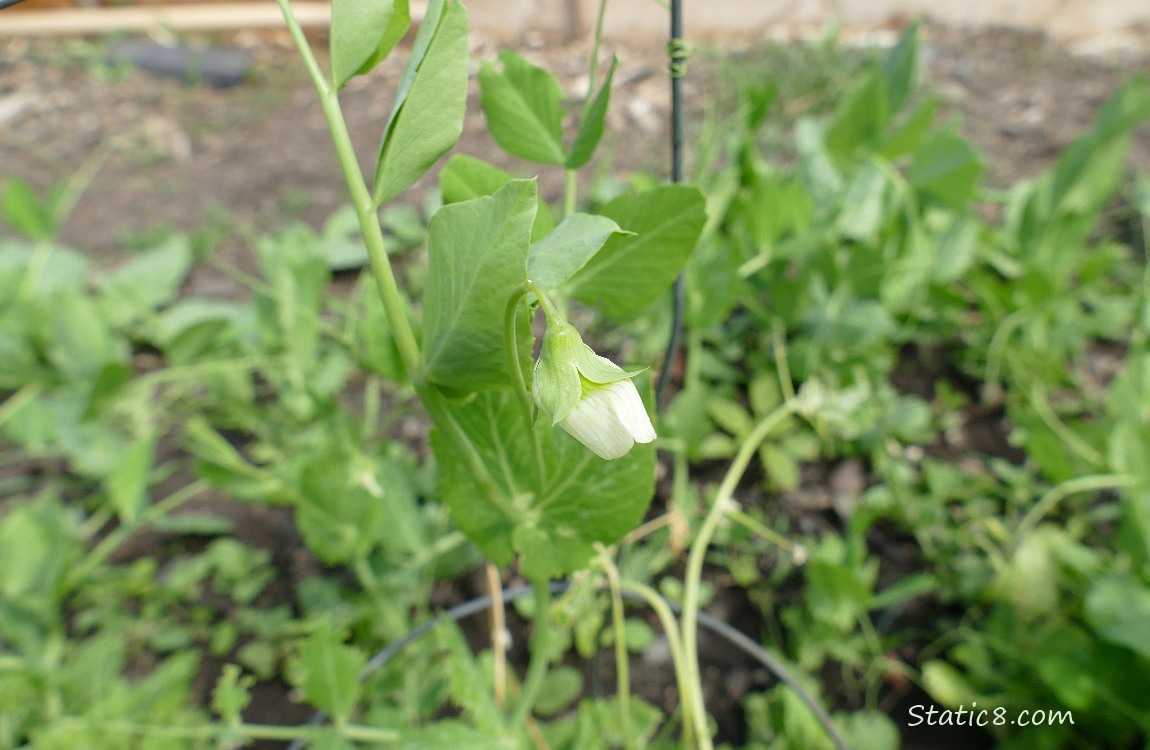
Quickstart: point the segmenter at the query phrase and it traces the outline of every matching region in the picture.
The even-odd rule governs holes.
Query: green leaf
[[[934,266],[931,272],[931,279],[938,283],[947,283],[956,281],[964,276],[974,263],[977,257],[980,222],[971,214],[954,214],[936,237]]]
[[[55,212],[50,201],[41,202],[35,191],[29,184],[18,178],[10,178],[6,183],[3,198],[3,209],[5,218],[12,227],[25,236],[34,240],[48,240],[57,232]]]
[[[349,452],[345,446],[339,446],[309,461],[301,472],[299,499],[296,509],[296,524],[304,540],[320,560],[330,565],[337,565],[367,554],[378,541],[386,520],[382,496],[384,491],[369,468],[363,473],[347,459]]]
[[[109,500],[122,523],[130,524],[137,520],[147,498],[148,478],[154,456],[157,436],[153,431],[138,438],[127,450],[122,459],[107,479],[106,484]]]
[[[1088,212],[1099,210],[1111,196],[1120,183],[1130,133],[1150,115],[1150,88],[1144,75],[1132,79],[1122,86],[1103,106],[1094,125],[1061,154],[1055,167],[1050,174],[1050,208],[1067,211]]]
[[[953,709],[961,705],[969,705],[981,697],[964,674],[951,664],[941,660],[933,660],[926,663],[923,667],[923,686],[933,699],[943,706]]]
[[[330,37],[331,63],[333,83],[336,89],[342,88],[351,77],[360,74],[365,74],[388,55],[407,31],[411,20],[408,0],[333,0]]]
[[[582,701],[579,706],[580,736],[572,746],[581,748],[596,747],[648,747],[664,716],[659,709],[633,694],[628,700],[629,726],[623,724],[619,697]],[[625,731],[630,729],[630,737],[625,739]]]
[[[444,8],[444,0],[433,0],[429,5],[415,42],[396,96],[396,101],[384,134],[373,182],[373,194],[376,205],[384,203],[408,188],[457,142],[461,133],[466,106],[469,57],[466,12],[461,2],[452,2]]]
[[[431,441],[441,469],[440,491],[457,525],[497,564],[508,564],[514,551],[522,551],[521,572],[529,579],[559,576],[582,568],[591,555],[595,541],[612,545],[640,521],[653,494],[655,459],[653,444],[636,445],[625,457],[611,461],[601,459],[560,429],[541,424],[535,428],[542,446],[546,478],[537,491],[532,441],[514,397],[510,393],[490,391],[452,409],[450,415],[438,415]]]
[[[878,153],[889,160],[894,160],[906,153],[915,150],[933,125],[939,99],[929,95],[908,115],[895,127],[890,128],[884,135],[879,145]]]
[[[444,205],[492,195],[505,185],[515,179],[512,174],[480,159],[464,154],[456,154],[451,157],[440,173],[440,182]],[[554,216],[548,204],[540,197],[531,236],[533,242],[545,237],[555,226]]]
[[[613,234],[631,234],[621,230],[613,220],[602,216],[579,213],[575,213],[566,217],[554,230],[532,245],[528,259],[528,277],[545,289],[555,289],[563,284],[582,268],[600,249]]]
[[[160,247],[136,257],[132,261],[101,277],[97,284],[99,295],[98,304],[109,322],[116,326],[122,326],[174,300],[192,265],[192,252],[187,238],[182,236],[172,236]]]
[[[847,745],[854,750],[898,750],[901,746],[898,726],[888,715],[874,711],[860,711],[844,715],[836,715],[836,722],[840,727]]]
[[[862,242],[875,242],[879,232],[897,206],[894,197],[897,193],[887,169],[875,160],[868,160],[855,170],[847,184],[842,209],[835,224],[845,237]]]
[[[838,110],[827,134],[826,141],[827,150],[841,162],[852,160],[858,150],[874,146],[889,122],[890,112],[886,81],[876,72],[864,77],[844,99]]]
[[[845,183],[842,172],[833,161],[827,142],[827,133],[822,124],[807,117],[796,122],[795,131],[796,148],[799,155],[799,170],[813,209],[813,217],[816,222],[821,216],[826,216],[838,206]]]
[[[291,497],[284,486],[283,482],[266,470],[251,464],[221,435],[202,417],[193,417],[185,426],[185,444],[188,450],[196,459],[196,472],[221,490],[238,499],[268,503],[286,503]]]
[[[535,708],[535,714],[542,716],[550,716],[566,708],[579,697],[583,687],[582,673],[573,667],[565,665],[561,665],[548,672],[539,695]]]
[[[0,519],[0,599],[16,600],[43,615],[55,618],[59,615],[56,605],[62,593],[62,583],[72,564],[81,551],[76,521],[54,496],[47,495],[13,508]]]
[[[491,135],[504,150],[513,155],[529,161],[546,164],[563,165],[567,157],[562,141],[563,91],[559,83],[551,73],[527,61],[513,52],[504,50],[500,55],[503,71],[499,71],[490,63],[484,63],[479,72],[480,98]]]
[[[584,166],[591,158],[604,133],[606,116],[609,105],[613,77],[618,67],[618,57],[613,57],[611,66],[605,81],[586,112],[580,124],[565,165],[567,169],[575,170]]]
[[[361,691],[360,675],[367,661],[365,656],[358,650],[343,644],[330,619],[321,620],[316,630],[301,646],[295,665],[295,682],[302,690],[308,703],[328,713],[335,724],[339,724],[347,720],[359,699]]]
[[[445,622],[436,629],[436,639],[441,650],[445,652],[452,702],[462,709],[475,726],[482,731],[497,733],[503,726],[502,714],[489,686],[487,678],[457,624],[453,622]]]
[[[507,369],[504,336],[504,312],[511,294],[526,281],[530,233],[537,205],[535,181],[519,180],[507,184],[492,196],[444,206],[432,219],[429,234],[429,271],[424,297],[424,366],[427,379],[452,389],[469,390],[510,385],[513,381]],[[524,314],[520,334],[524,341],[520,351],[530,355],[530,334]]]
[[[250,675],[242,675],[241,668],[234,664],[225,665],[212,693],[212,709],[219,715],[222,722],[226,724],[238,724],[241,720],[241,712],[251,701],[250,689],[254,682],[254,677]]]
[[[127,342],[112,332],[92,298],[81,294],[60,292],[43,301],[50,335],[47,351],[49,360],[70,379],[91,382],[106,365],[127,361],[129,354]]]
[[[631,317],[653,302],[668,289],[687,261],[698,240],[706,219],[705,201],[701,193],[693,187],[672,185],[634,196],[622,196],[603,207],[600,213],[635,236],[612,236],[602,248],[571,280],[572,295],[585,303],[601,305],[607,315],[616,319]]]
[[[983,166],[979,154],[969,142],[957,135],[947,132],[941,132],[927,138],[914,152],[912,162],[907,173],[907,179],[911,186],[923,193],[933,197],[952,208],[961,208],[970,201],[983,171]]]
[[[920,33],[920,23],[916,21],[910,25],[890,52],[884,62],[882,71],[887,93],[887,100],[891,112],[898,112],[902,109],[914,87],[919,51]]]
[[[1108,576],[1095,582],[1085,600],[1085,611],[1087,621],[1099,636],[1107,641],[1125,646],[1145,658],[1150,658],[1150,641],[1147,637],[1147,629],[1150,622],[1150,587],[1126,574]]]

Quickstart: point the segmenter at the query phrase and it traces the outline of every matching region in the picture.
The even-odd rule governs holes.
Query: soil
[[[230,265],[250,271],[255,263],[243,237],[300,219],[317,227],[347,200],[316,96],[286,35],[262,33],[213,38],[212,42],[246,50],[253,60],[247,83],[232,89],[213,89],[107,65],[104,42],[3,42],[0,57],[0,178],[21,177],[40,190],[86,175],[89,180],[62,229],[61,240],[105,263],[113,263],[151,236],[168,229],[208,233],[220,240],[215,255]],[[957,118],[959,130],[984,150],[991,184],[1003,186],[1049,167],[1060,151],[1091,122],[1099,106],[1131,72],[1150,70],[1148,61],[1075,58],[1040,35],[1006,30],[967,31],[929,26],[924,47],[927,80],[943,96],[945,116]],[[601,173],[666,172],[668,105],[664,49],[610,46],[621,58],[608,131],[626,134],[614,142],[609,161],[597,165]],[[769,676],[715,638],[704,643],[709,706],[719,721],[723,740],[740,744],[744,727],[739,706],[746,691],[770,685]],[[393,59],[347,87],[342,100],[353,139],[368,174],[402,65]],[[200,501],[250,531],[243,541],[270,549],[292,578],[315,573],[314,561],[300,559],[302,547],[290,521],[280,511],[236,506],[217,496]],[[541,39],[519,51],[559,76],[568,93],[586,89],[587,44]],[[529,171],[503,154],[485,133],[475,93],[458,152],[479,156],[523,175]],[[835,467],[819,479],[829,490],[792,499],[791,512],[808,514],[808,524],[826,523],[835,483],[857,481],[858,467]],[[260,685],[249,719],[290,723],[303,719],[282,685]],[[649,701],[674,705],[670,665],[655,659],[637,664],[633,681]],[[758,609],[716,581],[715,614],[752,635],[762,626]],[[233,278],[210,267],[200,267],[188,284],[188,295],[238,298],[246,292]],[[896,533],[877,530],[875,542],[885,570],[914,570],[914,548]],[[714,73],[703,60],[686,79],[686,100],[696,117],[713,102]],[[986,746],[986,737],[960,737],[952,732],[945,737],[907,737],[907,747]],[[448,605],[483,591],[479,577],[463,582],[439,604]],[[547,198],[558,198],[561,174],[540,173],[541,189]],[[1150,138],[1134,143],[1132,161],[1150,168]],[[435,180],[428,176],[403,199],[417,206]],[[155,554],[143,536],[122,553],[129,556]],[[496,48],[479,42],[474,49],[475,60],[495,58]],[[989,418],[986,439],[1006,446]],[[904,691],[893,698],[913,703],[913,695]],[[733,47],[748,49],[748,40],[732,40]]]

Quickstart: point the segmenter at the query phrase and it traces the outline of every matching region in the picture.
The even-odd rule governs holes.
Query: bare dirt
[[[105,262],[114,262],[150,236],[169,229],[213,233],[220,243],[216,254],[241,269],[252,269],[252,255],[243,238],[299,219],[318,226],[347,200],[318,101],[285,35],[239,35],[210,41],[248,50],[253,62],[245,84],[221,91],[106,65],[104,42],[4,42],[0,49],[0,180],[18,176],[41,190],[87,175],[91,178],[62,229],[62,241]],[[1004,30],[968,31],[931,27],[925,34],[925,78],[944,98],[946,115],[985,152],[990,182],[1000,187],[1048,168],[1062,149],[1091,122],[1101,103],[1133,72],[1150,70],[1147,61],[1078,59],[1039,35]],[[619,176],[635,170],[666,174],[668,105],[664,49],[608,46],[621,60],[610,119],[610,157],[597,168]],[[368,76],[354,80],[342,96],[345,112],[364,170],[370,174],[378,138],[391,107],[391,95],[401,72],[401,61],[388,61]],[[708,655],[709,701],[728,741],[740,742],[739,702],[748,689],[759,688],[768,680],[717,643]],[[522,47],[520,52],[555,73],[573,96],[585,91],[588,45],[542,41]],[[485,132],[475,92],[459,150],[527,175],[533,170],[504,156]],[[700,58],[687,80],[687,102],[695,118],[715,102],[717,68]],[[287,524],[261,520],[249,526],[271,530],[249,541],[291,562],[301,546]],[[300,717],[281,687],[264,685],[252,720],[291,722]],[[230,297],[246,293],[239,283],[211,268],[196,270],[188,294]],[[636,684],[648,683],[654,701],[671,679],[668,671],[659,665],[636,674]],[[731,622],[753,631],[758,618],[743,601],[725,603]],[[539,175],[545,196],[557,198],[562,175],[548,171]],[[1150,168],[1150,139],[1141,138],[1131,154],[1136,163]],[[416,204],[434,182],[429,176],[404,199]],[[476,60],[495,58],[496,48],[479,43],[473,51]],[[463,581],[454,601],[480,588]],[[922,747],[940,747],[937,737],[923,739]],[[895,551],[906,547],[893,537],[888,546]],[[746,52],[751,43],[742,39],[733,45]]]

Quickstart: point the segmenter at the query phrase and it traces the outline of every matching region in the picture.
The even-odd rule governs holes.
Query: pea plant
[[[323,72],[285,2],[280,5],[321,100],[369,254],[372,271],[405,377],[432,419],[431,445],[439,467],[439,494],[459,529],[497,566],[514,562],[532,585],[535,617],[530,666],[507,726],[516,730],[531,713],[556,652],[549,616],[551,580],[585,571],[594,560],[612,567],[602,552],[639,523],[653,495],[656,432],[648,411],[646,368],[626,370],[590,349],[564,311],[569,299],[600,308],[609,320],[624,321],[658,301],[684,266],[705,224],[704,198],[694,187],[664,186],[616,199],[595,214],[577,212],[575,172],[590,161],[602,136],[616,62],[578,113],[565,111],[562,88],[550,74],[509,51],[480,69],[481,100],[492,136],[510,153],[527,161],[565,169],[567,192],[558,220],[540,199],[535,181],[517,179],[475,158],[455,157],[440,176],[446,205],[431,218],[427,237],[429,264],[419,304],[396,282],[375,211],[410,186],[457,141],[467,100],[468,58],[466,15],[461,3],[431,2],[417,34],[385,128],[374,175],[368,181],[359,171],[339,107],[338,92],[352,77],[366,73],[391,52],[408,27],[407,2],[380,3],[369,11],[349,1],[333,5],[330,72]],[[674,636],[688,739],[710,745],[700,693],[695,634],[702,552],[693,557],[681,638]],[[638,741],[626,693],[626,651],[619,631],[620,704],[624,745]],[[541,308],[545,329],[534,366],[532,320]],[[578,124],[569,142],[564,138],[564,117],[577,114]],[[592,55],[590,80],[597,81],[598,40]],[[420,310],[420,326],[412,325],[414,308]]]

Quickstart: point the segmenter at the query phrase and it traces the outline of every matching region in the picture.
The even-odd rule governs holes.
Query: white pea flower
[[[636,373],[628,373],[584,344],[577,331],[567,323],[551,319],[548,323],[539,358],[535,365],[532,390],[536,404],[551,416],[555,423],[602,458],[612,460],[625,455],[635,443],[650,443],[657,437],[641,398],[631,379]]]

